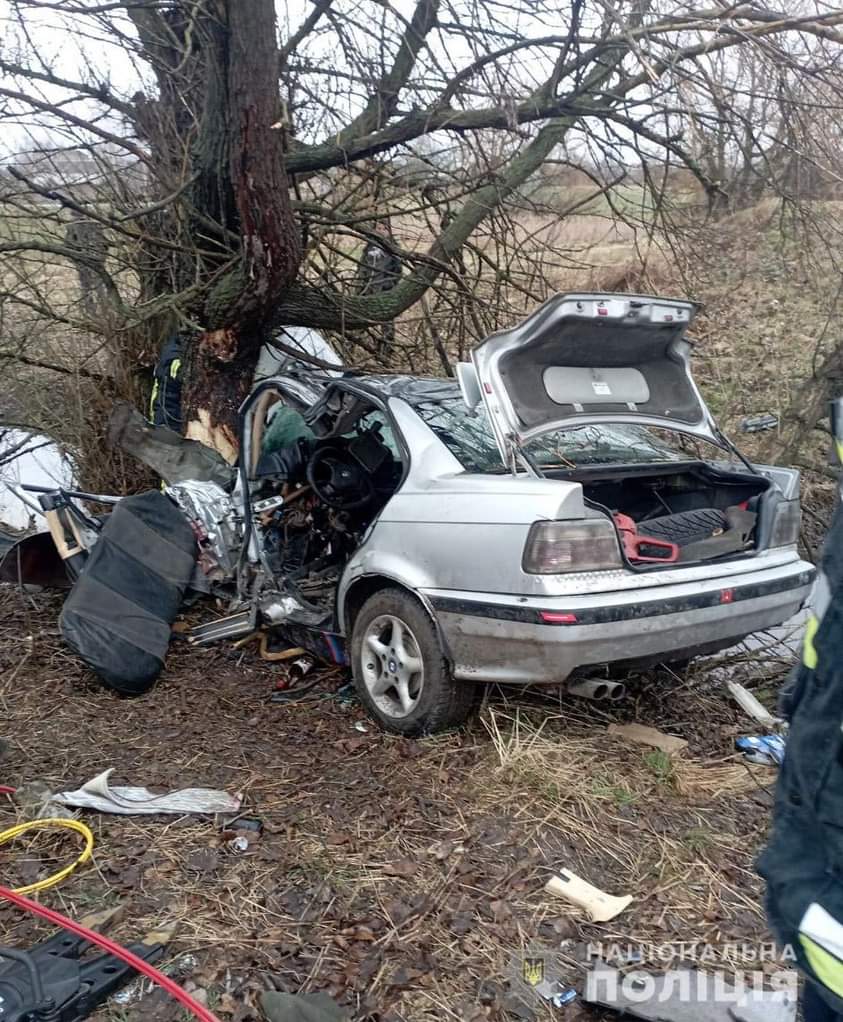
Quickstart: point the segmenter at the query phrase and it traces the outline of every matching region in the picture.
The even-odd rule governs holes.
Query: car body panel
[[[770,480],[786,500],[794,500],[800,498],[801,484],[801,475],[799,470],[776,466],[771,466],[757,463],[753,463],[752,468],[761,475]],[[733,467],[728,463],[720,462],[712,462],[715,466],[727,471]]]
[[[632,601],[617,592],[597,595],[551,598],[506,597],[448,590],[423,589],[422,594],[433,610],[451,659],[455,679],[523,684],[532,683],[554,684],[562,682],[575,670],[584,666],[655,658],[667,661],[704,649],[712,652],[732,645],[753,632],[781,624],[799,611],[810,590],[815,571],[809,563],[797,560],[777,567],[766,567],[734,579],[734,585],[724,586],[722,579],[664,586],[637,593]],[[576,618],[576,624],[542,624],[540,611]]]
[[[526,475],[519,478],[515,487],[510,474],[483,474],[466,472],[429,426],[403,401],[391,397],[387,406],[410,454],[410,462],[402,484],[380,514],[379,521],[422,522],[500,524],[531,523],[539,519],[581,519],[585,512],[580,483],[538,478]]]
[[[490,335],[473,350],[472,357],[482,394],[504,462],[511,465],[513,450],[547,432],[584,424],[623,422],[677,430],[722,446],[722,438],[690,374],[690,346],[684,334],[696,311],[692,303],[641,296],[582,293],[554,296],[516,326]],[[462,390],[469,404],[474,390],[465,379],[463,369]]]

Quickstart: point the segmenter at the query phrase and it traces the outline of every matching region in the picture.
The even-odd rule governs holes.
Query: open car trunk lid
[[[554,296],[513,328],[490,335],[473,350],[472,357],[482,395],[505,463],[510,465],[515,451],[525,442],[544,433],[585,424],[617,422],[633,423],[677,430],[722,446],[722,438],[690,374],[690,345],[684,335],[697,309],[692,303],[643,296],[585,293]]]

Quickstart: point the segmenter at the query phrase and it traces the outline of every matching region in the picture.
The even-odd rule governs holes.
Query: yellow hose
[[[68,819],[51,818],[25,822],[12,827],[0,833],[0,846],[30,830],[55,827],[74,830],[85,837],[85,847],[78,857],[72,863],[53,875],[30,885],[14,889],[14,893],[23,895],[45,890],[56,885],[66,878],[79,866],[88,861],[91,857],[94,845],[94,838],[90,829],[78,820]]]

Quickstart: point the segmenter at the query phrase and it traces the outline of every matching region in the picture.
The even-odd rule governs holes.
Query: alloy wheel
[[[407,716],[416,708],[422,693],[424,681],[424,667],[417,640],[412,631],[400,618],[389,614],[382,614],[372,620],[365,631],[361,651],[362,678],[373,701],[381,712],[392,718],[402,718]]]

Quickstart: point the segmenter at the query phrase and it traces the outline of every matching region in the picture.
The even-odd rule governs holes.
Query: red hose
[[[174,981],[124,947],[57,912],[41,905],[0,885],[0,896],[20,908],[31,912],[52,923],[81,937],[102,948],[114,956],[122,960],[147,977],[184,1005],[200,1022],[219,1022],[215,1015],[195,1000]]]
[[[16,793],[16,788],[4,785],[0,785],[0,794],[5,794],[10,795]]]

